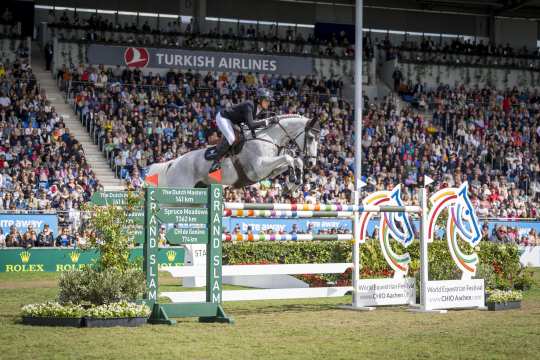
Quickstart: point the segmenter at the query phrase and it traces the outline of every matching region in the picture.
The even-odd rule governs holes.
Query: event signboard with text
[[[427,279],[422,285],[423,306],[425,311],[443,309],[485,307],[485,292],[483,279],[472,279],[476,274],[479,258],[475,250],[482,237],[480,224],[468,194],[468,185],[466,181],[458,188],[443,188],[430,196],[431,209],[427,218],[427,237],[422,241],[433,241],[437,220],[443,212],[447,212],[445,228],[449,252],[454,262],[462,274],[461,280],[449,280],[435,281]],[[420,265],[426,267],[427,262]],[[462,244],[466,244],[464,249]]]
[[[118,65],[139,68],[190,69],[194,71],[244,72],[286,74],[292,73],[298,76],[312,75],[314,70],[312,57],[295,56],[269,55],[258,54],[194,50],[171,48],[135,47],[98,44],[90,44],[87,49],[87,57],[90,64]]]
[[[32,225],[34,230],[38,233],[42,230],[45,224],[48,224],[55,237],[58,235],[58,218],[56,214],[22,214],[0,213],[0,226],[4,234],[8,234],[11,226],[14,225],[18,229],[19,233],[24,234],[27,230],[28,226]]]

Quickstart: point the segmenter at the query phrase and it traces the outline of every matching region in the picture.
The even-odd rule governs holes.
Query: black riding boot
[[[216,153],[215,158],[211,167],[209,171],[209,173],[211,173],[220,169],[221,167],[221,160],[224,155],[229,151],[230,146],[226,138],[223,138],[220,142],[216,147]]]

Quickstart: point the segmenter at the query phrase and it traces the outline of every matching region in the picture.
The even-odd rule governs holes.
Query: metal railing
[[[261,37],[257,38],[249,37],[219,35],[164,32],[154,32],[147,33],[137,30],[99,30],[82,27],[67,27],[63,25],[48,25],[53,37],[57,36],[60,41],[88,43],[120,44],[132,46],[137,45],[148,46],[182,48],[195,50],[200,49],[233,52],[265,54],[285,54],[297,56],[314,56],[320,58],[337,59],[354,59],[354,54],[346,55],[346,51],[349,47],[340,45],[332,46],[319,42],[304,40],[291,40],[275,38],[267,38]],[[374,52],[366,48],[363,55],[365,60],[371,60]],[[332,49],[336,55],[325,55],[324,53],[328,48]],[[92,33],[92,39],[87,39],[87,33]]]
[[[401,63],[406,63],[424,65],[438,65],[455,67],[488,68],[508,70],[523,70],[536,72],[540,72],[540,58],[536,57],[515,57],[491,55],[463,54],[458,53],[430,52],[418,50],[395,50],[395,54]]]

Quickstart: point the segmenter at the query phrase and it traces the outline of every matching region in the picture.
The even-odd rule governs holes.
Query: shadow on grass
[[[257,302],[247,303],[233,302],[225,304],[225,311],[229,312],[232,314],[245,316],[259,314],[268,314],[293,312],[297,313],[302,312],[310,312],[334,310],[341,304],[309,303],[299,303],[293,304],[288,302],[286,303],[274,303],[270,304],[266,302]],[[227,306],[227,304],[231,304],[231,306]]]

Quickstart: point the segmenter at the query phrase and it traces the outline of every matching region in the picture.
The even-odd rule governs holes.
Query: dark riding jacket
[[[266,123],[264,119],[262,120],[258,120],[257,112],[257,108],[255,104],[250,100],[241,103],[233,106],[220,112],[221,116],[225,118],[230,120],[233,124],[240,125],[245,123],[248,126],[252,133],[253,137],[255,137],[255,129],[260,127]],[[266,112],[262,112],[258,114],[261,115],[266,114]]]

